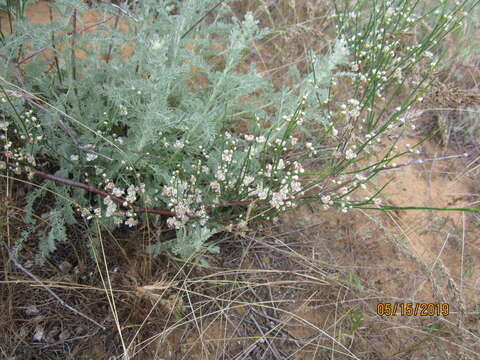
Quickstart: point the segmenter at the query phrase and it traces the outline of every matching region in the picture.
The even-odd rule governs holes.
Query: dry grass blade
[[[28,276],[37,283],[55,299],[64,307],[70,311],[86,319],[101,329],[105,331],[106,328],[94,320],[83,313],[77,310],[66,303],[46,285],[39,279],[18,262],[12,255],[10,250],[6,244],[2,242],[2,244],[6,250],[9,255],[10,260],[14,265]]]

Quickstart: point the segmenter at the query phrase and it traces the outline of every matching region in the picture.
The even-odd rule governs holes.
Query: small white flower
[[[71,161],[77,161],[79,160],[79,156],[77,155],[71,155],[70,158]]]
[[[271,205],[277,209],[279,209],[284,203],[282,194],[279,192],[275,193],[273,193],[270,202]]]
[[[219,193],[220,191],[220,183],[217,181],[212,181],[210,184],[210,186],[214,192]]]
[[[264,143],[266,140],[265,136],[260,136],[256,138],[256,142],[259,143]]]
[[[366,178],[363,174],[359,173],[355,176],[359,181],[363,181],[367,179]]]
[[[105,215],[107,217],[109,217],[113,215],[117,209],[117,205],[113,202],[112,201],[109,205],[108,203],[107,209]]]
[[[246,186],[250,185],[254,180],[255,178],[252,176],[245,176],[244,181],[243,179],[243,184]]]
[[[358,156],[350,149],[349,148],[346,152],[345,157],[346,155],[346,159],[350,160],[355,158]]]
[[[255,193],[259,198],[260,200],[264,200],[266,199],[268,194],[268,190],[264,188],[263,187],[263,186],[259,184],[256,189],[255,192]]]
[[[124,195],[124,191],[122,189],[115,187],[112,192],[114,196],[119,197],[123,196]]]
[[[84,208],[82,208],[81,211],[81,216],[83,217],[87,217],[87,219],[90,215],[91,217],[91,214],[90,209]]]
[[[302,190],[301,183],[297,181],[292,181],[294,182],[290,183],[291,190],[294,192],[300,192]]]
[[[269,177],[271,176],[271,172],[273,168],[272,164],[267,164],[266,166],[266,170],[265,174],[268,178]]]
[[[183,141],[179,140],[176,140],[175,144],[173,146],[177,149],[183,149],[185,145]]]
[[[129,218],[127,218],[129,219],[125,221],[125,225],[129,225],[127,226],[132,227],[138,224],[138,220],[135,219],[131,217]]]
[[[26,158],[27,162],[33,165],[36,165],[34,157],[30,154],[27,154]]]
[[[136,189],[134,185],[133,184],[129,186],[127,190],[127,193],[130,195],[135,196],[136,194]]]
[[[125,115],[129,115],[128,114],[127,108],[123,105],[121,105],[119,106],[120,110],[120,115],[127,116]]]
[[[155,40],[151,42],[151,48],[152,50],[156,50],[160,49],[163,45],[163,40],[162,42],[158,40]]]
[[[6,131],[8,127],[9,123],[10,122],[4,121],[2,122],[0,122],[0,130]]]
[[[232,152],[231,152],[227,150],[225,150],[222,154],[222,160],[226,162],[230,162],[232,159]]]
[[[130,186],[127,190],[128,194],[126,198],[126,201],[130,203],[131,203],[135,202],[137,197],[136,192],[135,186],[131,185]]]
[[[218,170],[216,174],[216,178],[221,181],[224,181],[226,179],[225,174],[223,171],[219,170]]]
[[[86,157],[86,161],[89,162],[95,160],[98,156],[98,155],[91,153],[87,153]]]
[[[299,173],[304,173],[305,170],[304,169],[301,163],[300,163],[296,161],[294,161],[293,166],[294,164],[294,169]]]
[[[176,228],[177,226],[178,221],[173,217],[171,217],[167,219],[167,226],[170,228]]]
[[[176,189],[172,187],[168,186],[167,186],[165,187],[164,188],[162,194],[169,197],[175,196],[177,193]]]

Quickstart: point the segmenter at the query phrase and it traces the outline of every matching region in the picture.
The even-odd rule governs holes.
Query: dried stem
[[[113,38],[111,42],[110,42],[108,51],[106,61],[107,65],[110,62],[112,50],[113,48]],[[116,29],[118,26],[120,18],[121,10],[120,6],[119,8],[118,6],[118,15],[115,16],[114,28]]]
[[[76,83],[77,78],[76,71],[76,59],[75,52],[77,33],[77,11],[75,8],[73,14],[72,18],[73,28],[72,42],[71,53],[72,73],[72,77],[75,83]],[[75,94],[78,99],[78,92],[76,86],[74,89]]]
[[[62,83],[62,78],[59,64],[59,60],[57,54],[55,42],[55,36],[53,30],[51,35],[52,45],[52,49],[53,49],[55,65],[57,70],[57,74],[59,79],[59,82]],[[49,12],[50,22],[53,22],[53,12],[51,7],[49,7]]]
[[[23,59],[18,61],[17,66],[19,66],[25,63],[38,55],[42,53],[50,48],[50,46],[41,49],[35,52],[29,56]],[[88,26],[78,31],[77,34],[87,31],[92,28],[96,27],[100,25],[108,22],[116,16],[117,15],[113,15],[108,18]],[[61,40],[57,40],[55,43],[59,42]]]

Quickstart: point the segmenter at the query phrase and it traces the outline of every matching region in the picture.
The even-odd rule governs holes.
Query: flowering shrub
[[[206,241],[225,224],[245,222],[244,207],[255,205],[261,214],[276,214],[311,201],[321,201],[325,207],[338,206],[343,210],[371,203],[381,205],[376,195],[354,200],[351,195],[399,155],[394,148],[381,161],[359,162],[375,154],[385,135],[409,122],[408,110],[426,88],[426,81],[436,62],[434,52],[438,41],[459,24],[462,10],[471,3],[467,0],[451,9],[447,1],[435,6],[441,11],[432,21],[438,26],[413,44],[404,43],[403,34],[427,19],[406,2],[379,1],[375,9],[365,8],[366,2],[357,2],[354,9],[338,7],[336,13],[338,36],[327,55],[311,54],[311,71],[298,79],[296,86],[278,91],[256,70],[253,62],[246,71],[243,64],[251,46],[268,34],[248,12],[242,20],[226,18],[233,13],[227,5],[217,7],[215,1],[172,1],[144,0],[131,9],[101,4],[95,6],[96,24],[82,24],[82,14],[93,11],[78,0],[61,0],[52,5],[61,16],[46,25],[30,25],[20,16],[16,17],[15,34],[3,35],[0,53],[1,84],[0,127],[4,151],[0,165],[9,178],[24,171],[30,178],[39,177],[48,180],[28,196],[27,217],[33,228],[35,201],[56,192],[55,202],[45,216],[55,219],[55,229],[48,230],[40,244],[40,259],[55,250],[56,243],[66,239],[66,226],[79,220],[76,212],[88,222],[97,219],[110,228],[138,225],[142,212],[166,215],[166,226],[177,231],[177,239],[151,247],[155,253],[168,248],[181,257],[189,257],[204,249],[215,251]],[[316,156],[326,159],[318,172],[304,171],[305,160]],[[199,21],[199,14],[211,7],[216,19]],[[125,45],[134,47],[128,59],[124,59]],[[29,231],[23,234],[16,248],[34,232]],[[426,61],[431,64],[423,74],[417,74]],[[349,83],[349,91],[340,91],[339,86]],[[396,98],[401,91],[407,92],[402,101]]]

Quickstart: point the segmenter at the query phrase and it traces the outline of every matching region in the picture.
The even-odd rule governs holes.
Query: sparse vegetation
[[[450,174],[462,195],[445,196],[449,183],[431,174],[434,164],[469,159],[478,145],[475,138],[479,99],[477,83],[456,93],[461,103],[448,102],[449,116],[434,103],[446,98],[443,90],[468,73],[447,68],[454,60],[477,72],[475,41],[456,56],[450,41],[466,44],[479,31],[472,15],[478,12],[478,1],[329,1],[170,1],[150,0],[122,4],[68,0],[31,2],[6,0],[1,4],[0,103],[2,154],[2,294],[0,298],[2,335],[0,351],[4,358],[113,358],[180,359],[187,357],[214,359],[327,359],[420,358],[471,359],[479,357],[478,330],[472,324],[478,303],[475,260],[477,245],[467,242],[466,225],[478,220],[472,189],[462,183],[476,173]],[[420,317],[387,317],[376,313],[378,303],[449,303],[450,316]],[[431,164],[429,179],[412,177],[405,169]],[[438,133],[444,149],[451,145],[457,152],[437,153]],[[434,223],[427,210],[446,210]],[[427,226],[432,220],[429,235],[417,232],[416,226]],[[43,15],[34,22],[29,8]],[[423,238],[412,246],[411,235]]]

